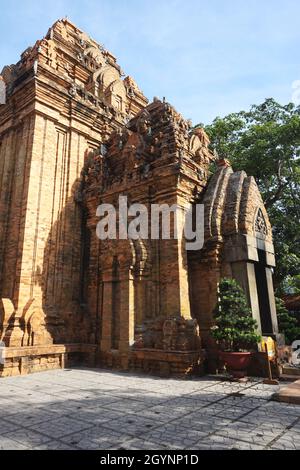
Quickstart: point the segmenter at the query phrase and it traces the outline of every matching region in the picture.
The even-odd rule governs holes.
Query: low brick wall
[[[99,366],[111,369],[128,370],[138,371],[162,377],[179,376],[184,377],[195,374],[200,375],[204,375],[204,363],[206,355],[204,350],[198,351],[168,351],[152,349],[139,349],[133,350],[128,353],[119,353],[119,351],[110,351],[105,353],[101,353],[97,362]]]
[[[54,369],[64,368],[69,366],[82,364],[90,366],[95,366],[95,358],[96,346],[85,344],[68,344],[66,345],[29,346],[27,347],[6,348],[5,353],[5,361],[3,365],[0,365],[0,377],[14,376]]]

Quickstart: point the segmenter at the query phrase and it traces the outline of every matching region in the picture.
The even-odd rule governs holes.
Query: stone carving
[[[151,117],[148,111],[147,110],[143,110],[140,114],[137,120],[137,126],[136,124],[137,129],[137,133],[138,132],[143,135],[151,135]]]
[[[89,84],[89,88],[94,94],[103,99],[107,105],[112,107],[112,110],[115,110],[125,115],[127,102],[127,89],[121,77],[120,72],[115,66],[109,65],[99,49],[97,51],[97,56],[96,69],[92,76]],[[95,51],[95,48],[88,50]]]
[[[133,170],[138,166],[137,157],[137,150],[141,143],[141,141],[139,137],[136,133],[130,133],[130,135],[127,141],[123,151],[123,156],[125,157],[126,165],[126,171],[130,173]]]
[[[142,95],[143,97],[143,93],[142,92],[133,78],[129,76],[128,76],[124,78],[124,85],[125,85],[127,89],[127,93],[130,98],[132,98],[137,95]]]
[[[120,78],[120,74],[119,73],[115,68],[108,65],[103,66],[105,67],[101,67],[94,72],[93,77],[93,82],[98,81],[101,86],[101,89],[103,93],[111,84],[112,83]]]
[[[192,319],[188,320],[181,317],[170,317],[166,318],[160,317],[139,326],[136,332],[136,339],[134,345],[134,349],[152,349],[168,351],[196,351],[201,349],[201,343],[197,321]]]
[[[166,319],[163,325],[163,349],[166,350],[175,350],[176,348],[177,336],[178,327],[176,319]]]
[[[45,42],[47,42],[46,55],[47,59],[46,64],[55,69],[57,68],[57,60],[56,62],[57,57],[55,43],[53,40],[50,39]]]
[[[105,91],[105,96],[107,100],[108,104],[112,105],[115,108],[121,113],[125,113],[125,106],[127,99],[126,89],[123,82],[119,77],[118,79],[114,80],[107,88]]]
[[[74,84],[70,87],[68,92],[71,97],[75,97],[77,93],[77,89],[75,84]]]
[[[75,197],[78,202],[82,202],[82,192],[84,184],[91,186],[95,185],[100,188],[104,185],[103,178],[104,174],[108,174],[107,162],[103,162],[103,156],[101,153],[101,148],[94,151],[87,151],[85,158],[85,164],[81,172],[81,181],[83,184],[76,190]]]
[[[195,128],[192,132],[189,142],[189,149],[192,154],[194,159],[198,164],[202,164],[206,165],[215,159],[214,155],[209,151],[209,145],[210,141],[204,129],[200,128]]]
[[[104,178],[103,185],[107,188],[117,183],[136,180],[141,181],[152,177],[153,163],[158,161],[162,156],[173,154],[173,161],[177,162],[177,170],[182,171],[185,158],[189,158],[188,145],[188,135],[189,123],[167,103],[158,100],[152,103],[155,110],[154,117],[150,111],[151,107],[143,110],[123,127],[111,134],[111,138],[106,143],[106,154],[103,161],[103,172]],[[201,161],[209,162],[214,158],[207,147],[208,139],[204,131],[198,129],[195,137],[201,152]],[[199,180],[205,180],[207,176],[207,165],[203,164],[200,168],[194,170],[199,177]],[[174,142],[170,144],[170,135],[173,135]],[[108,88],[114,90],[113,85]],[[91,181],[97,181],[93,177]]]
[[[63,68],[68,76],[71,76],[72,74],[72,66],[67,62],[63,56],[61,56],[60,64]]]
[[[83,53],[83,56],[92,58],[96,63],[99,66],[104,66],[106,62],[106,59],[103,54],[99,48],[99,47],[94,46],[90,46],[86,48]]]
[[[68,29],[66,25],[66,23],[63,19],[63,21],[59,21],[57,24],[59,28],[60,31],[59,31],[63,39],[68,42],[71,40],[71,37],[68,31]],[[52,30],[52,34],[53,36],[53,32]]]
[[[208,148],[210,142],[209,138],[207,134],[203,128],[197,127],[199,128],[195,128],[193,134],[195,136],[197,136],[201,143],[204,147]]]
[[[261,209],[259,209],[257,213],[256,219],[255,222],[255,232],[264,237],[266,237],[268,233],[268,231],[265,219],[263,213]]]
[[[177,348],[182,351],[193,350],[197,350],[201,348],[201,344],[199,327],[197,321],[194,319],[187,320],[181,319],[178,326],[178,331]]]

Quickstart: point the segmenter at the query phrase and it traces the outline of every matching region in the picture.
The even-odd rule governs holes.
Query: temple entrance
[[[266,255],[264,250],[258,250],[258,254],[259,260],[255,265],[255,272],[257,289],[259,305],[262,335],[269,335],[273,333],[273,328],[272,321],[271,310],[268,292],[268,287],[266,271]]]

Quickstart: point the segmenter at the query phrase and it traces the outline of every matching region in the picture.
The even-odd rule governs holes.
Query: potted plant
[[[223,278],[219,284],[218,296],[218,300],[215,313],[215,326],[212,327],[212,335],[219,347],[219,356],[222,362],[224,362],[228,371],[236,378],[240,378],[245,377],[251,360],[251,356],[261,338],[257,333],[257,324],[251,314],[244,291],[234,279]]]

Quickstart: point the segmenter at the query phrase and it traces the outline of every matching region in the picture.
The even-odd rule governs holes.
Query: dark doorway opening
[[[264,250],[258,250],[259,261],[255,265],[255,270],[257,289],[259,305],[260,313],[261,326],[263,335],[269,335],[273,334],[273,330],[271,312],[270,304],[269,299],[267,279],[266,272],[266,255]]]

